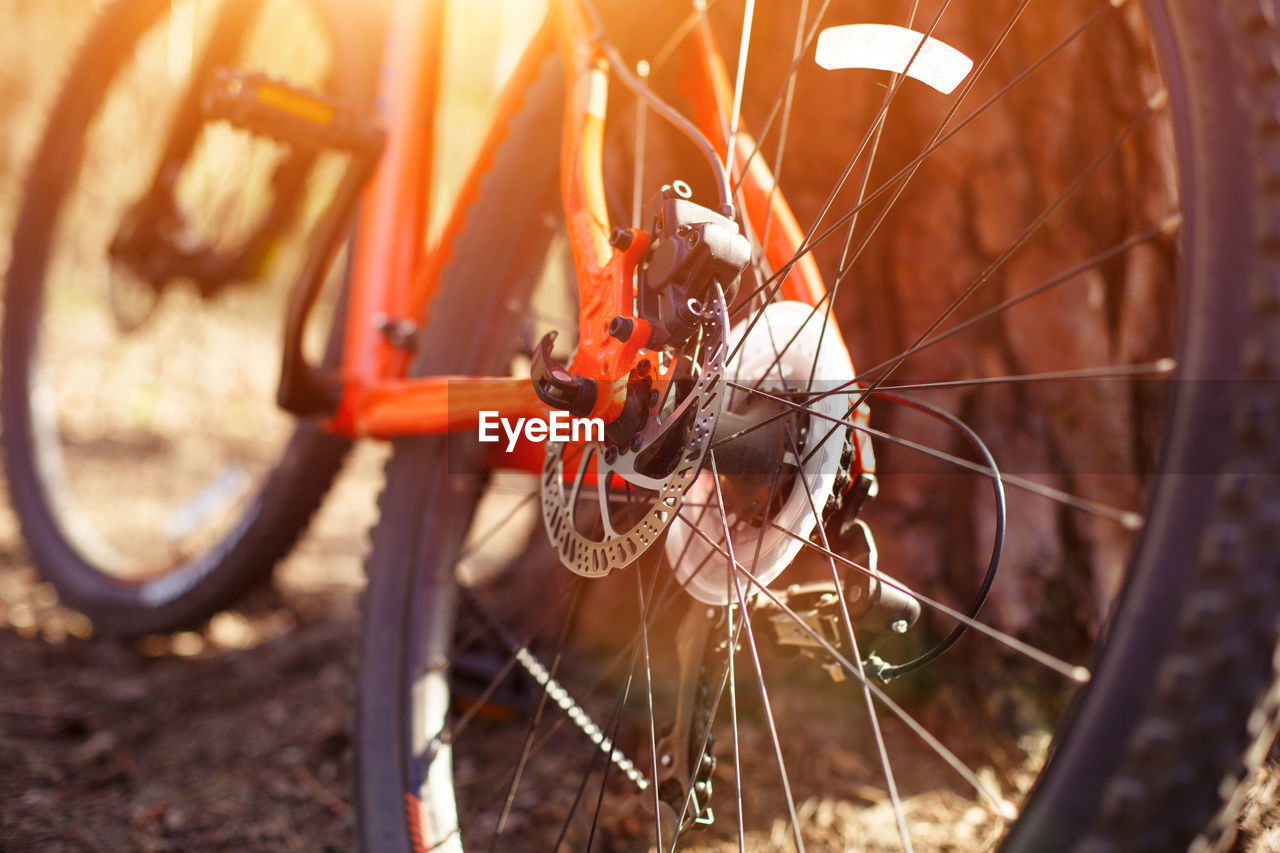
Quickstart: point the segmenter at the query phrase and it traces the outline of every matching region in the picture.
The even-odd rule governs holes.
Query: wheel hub
[[[846,429],[831,429],[848,414],[848,395],[814,396],[791,416],[769,421],[759,417],[762,405],[779,412],[788,407],[777,399],[802,399],[805,392],[816,394],[853,376],[852,361],[837,332],[813,307],[793,301],[769,304],[752,327],[742,324],[730,334],[729,349],[737,353],[725,368],[725,376],[735,384],[727,394],[725,423],[744,419],[756,421],[758,433],[770,428],[776,434],[767,441],[719,429],[726,442],[715,453],[725,511],[719,509],[713,476],[706,466],[688,490],[688,502],[700,505],[694,530],[690,525],[673,525],[664,547],[678,579],[692,596],[705,604],[726,605],[736,597],[727,570],[727,558],[720,552],[726,528],[734,532],[734,555],[740,563],[750,563],[752,573],[762,584],[772,583],[794,559],[815,528],[821,512],[841,481]],[[752,449],[772,446],[784,441],[780,451],[752,454]],[[738,440],[752,440],[746,451],[729,451]],[[742,388],[757,388],[769,397],[749,393]],[[732,467],[719,465],[722,454]],[[764,490],[764,501],[752,503]]]

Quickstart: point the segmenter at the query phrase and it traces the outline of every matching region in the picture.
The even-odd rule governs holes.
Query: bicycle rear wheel
[[[817,407],[824,393],[861,394],[851,374],[808,388],[815,349],[854,351],[864,387],[875,384],[870,425],[839,417],[840,429],[873,436],[881,491],[859,517],[876,535],[879,559],[808,490],[803,464],[769,462],[767,499],[726,462],[734,436],[712,443],[702,485],[691,487],[663,546],[605,579],[572,580],[540,538],[538,480],[482,467],[470,436],[397,442],[374,536],[361,671],[359,797],[362,839],[367,849],[839,849],[1172,850],[1219,838],[1247,745],[1270,732],[1278,606],[1266,509],[1279,495],[1273,434],[1276,361],[1275,241],[1247,225],[1274,204],[1264,120],[1280,95],[1275,75],[1257,74],[1275,25],[1261,4],[1168,1],[1126,7],[1081,1],[1035,12],[1018,3],[921,5],[913,28],[953,40],[975,34],[975,85],[937,103],[923,139],[886,149],[866,168],[883,112],[894,123],[899,77],[871,90],[861,125],[837,135],[829,84],[789,94],[793,58],[809,63],[805,35],[828,25],[868,22],[857,3],[800,22],[794,53],[752,56],[782,71],[752,126],[767,125],[773,106],[813,140],[805,164],[825,163],[817,149],[844,143],[836,171],[817,187],[793,150],[780,181],[827,283],[875,302],[870,309],[836,302],[843,341],[817,309],[818,338],[771,292],[781,270],[759,257],[740,285],[729,348],[742,350],[724,388],[749,399],[759,384],[793,420],[800,458],[832,417]],[[468,376],[509,370],[558,311],[541,272],[545,249],[556,102],[539,83],[509,129],[445,273],[417,370]],[[1038,142],[1061,154],[1043,185],[1009,203],[1007,150]],[[644,492],[579,489],[597,514],[569,512],[583,537],[621,528],[618,508]],[[923,611],[873,625],[850,589],[904,591]],[[1027,112],[1022,84],[1043,66],[1081,112]],[[1131,79],[1090,77],[1104,49],[1129,50]],[[983,247],[969,270],[939,263],[958,232]],[[1093,324],[1140,332],[1091,351],[1083,342]],[[526,227],[493,234],[488,223],[506,210],[531,211]],[[1083,119],[1102,99],[1126,112],[1116,128]],[[1136,197],[1144,218],[1113,217],[1100,199]],[[813,500],[802,528],[778,508],[795,496]],[[1025,211],[1012,233],[984,212],[999,207]],[[1073,213],[1092,225],[1081,243],[1054,216]],[[995,568],[992,603],[975,619],[987,569]],[[798,556],[765,540],[772,529],[801,542]],[[691,579],[710,570],[725,591],[721,600]],[[684,754],[669,749],[672,726],[691,732]],[[1155,169],[1135,153],[1177,150]],[[778,388],[775,359],[803,389]],[[1061,331],[1049,354],[1026,344]],[[946,190],[957,185],[986,191],[956,200]],[[762,581],[766,561],[785,563],[775,580]],[[616,199],[625,205],[631,182],[615,178]],[[892,256],[876,240],[918,247]],[[779,175],[778,152],[759,154]],[[748,223],[761,244],[769,224]],[[915,289],[875,288],[901,278]],[[716,814],[706,835],[688,831]],[[1080,433],[1082,421],[1115,429]]]
[[[329,2],[174,3],[146,0],[111,4],[101,12],[53,108],[26,184],[6,286],[0,404],[8,486],[35,564],[67,604],[85,613],[99,631],[130,635],[189,627],[229,604],[289,550],[339,469],[348,444],[309,420],[298,421],[276,410],[273,384],[279,362],[279,328],[290,283],[309,249],[305,235],[335,186],[341,163],[336,155],[314,156],[204,117],[202,100],[220,70],[257,71],[287,84],[330,92],[353,103],[366,103],[372,86],[368,44]],[[317,325],[313,350],[335,358],[340,341]],[[168,186],[160,202],[142,203],[157,186]],[[342,283],[333,275],[331,313]]]

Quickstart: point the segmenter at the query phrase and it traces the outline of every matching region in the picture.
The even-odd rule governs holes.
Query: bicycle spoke
[[[1062,284],[1073,280],[1111,260],[1137,247],[1163,236],[1167,236],[1180,227],[1182,219],[1179,214],[1172,214],[1161,223],[1129,238],[1052,277],[1013,297],[1007,299],[942,332],[933,335],[922,342],[914,353],[919,353],[987,320],[1004,313],[1017,306]],[[873,377],[893,363],[892,357],[863,371],[854,382]]]
[[[1070,197],[1107,161],[1154,111],[1158,103],[1153,99],[1146,110],[1132,121],[1124,131],[1032,221],[1012,243],[934,319],[928,328],[905,350],[890,361],[870,384],[857,390],[857,396],[846,412],[850,416],[898,367],[919,350],[922,345],[958,308],[987,283],[1012,255],[1027,242]],[[823,436],[823,441],[834,431],[834,427]]]
[[[508,786],[508,794],[504,799],[503,816],[509,811],[525,767],[529,761],[546,747],[563,727],[573,722],[568,714],[552,722],[547,732],[535,743],[535,736],[548,699],[552,698],[548,689],[560,667],[561,656],[558,652],[549,670],[551,677],[540,696],[538,709],[527,731],[516,766],[505,773],[502,782]],[[601,668],[599,676],[580,693],[585,697],[594,696],[620,665],[632,654],[632,668],[636,663],[634,653],[640,642],[639,627],[629,646],[616,655],[611,662]],[[565,612],[558,648],[564,646],[572,620],[572,608]],[[476,804],[461,825],[465,826],[484,811],[486,802]],[[649,607],[650,614],[645,626],[646,630],[658,616],[660,607]],[[646,600],[652,600],[657,582],[657,573],[649,586]],[[616,753],[616,738],[601,741]],[[663,589],[657,591],[660,598],[670,582],[669,573],[663,580]],[[578,583],[572,592],[581,592],[583,585]],[[505,817],[500,816],[499,827],[505,823]],[[569,606],[576,607],[577,597]],[[554,700],[563,706],[561,700]]]
[[[726,381],[730,387],[771,400],[782,405],[828,421],[838,427],[852,428],[881,439],[913,450],[930,457],[979,474],[990,475],[990,471],[982,465],[863,424],[812,410],[794,401],[737,383]],[[1002,483],[1034,493],[1063,505],[1114,521],[1127,529],[1138,530],[1144,521],[1139,513],[1113,507],[1068,493],[1023,477],[1002,472],[999,477]],[[739,438],[738,433],[713,443],[712,450],[720,444]]]
[[[492,837],[491,850],[496,843],[496,839],[505,833],[505,828],[529,759],[535,736],[550,698],[549,692],[544,688],[540,694],[537,707],[531,719],[521,746],[519,757],[512,771],[512,775]],[[558,652],[550,665],[549,671],[553,679],[557,676],[562,657]]]
[[[1170,358],[1163,358],[1156,361],[1141,364],[1091,368],[970,379],[912,383],[879,386],[876,393],[902,391],[935,390],[966,387],[997,386],[1047,382],[1120,379],[1149,376],[1169,376],[1176,368],[1176,362]]]
[[[543,686],[539,696],[538,705],[531,719],[521,746],[520,756],[513,769],[512,775],[494,831],[493,842],[504,833],[506,824],[528,761],[531,755],[534,738],[550,698],[550,692]],[[556,653],[548,669],[552,682],[556,679],[562,659],[561,651],[565,644],[585,585],[580,579],[572,588],[570,600],[564,610],[564,617],[561,622]],[[550,608],[548,612],[554,612],[555,608]]]
[[[744,8],[742,28],[738,57],[738,64],[732,104],[726,137],[727,141],[726,171],[732,178],[736,147],[734,142],[739,126],[743,89],[749,52],[750,35],[756,0],[746,0]]]
[[[520,650],[527,650],[537,637],[541,635],[561,606],[566,606],[566,623],[575,606],[579,589],[576,585],[547,607],[544,616],[532,630],[526,632],[527,639],[522,644],[508,631],[497,631],[494,624],[486,624],[477,627],[470,640],[458,643],[454,650],[454,657],[472,647],[482,633],[492,633],[508,647],[508,656],[497,674],[490,679],[478,698],[467,711],[454,725],[450,732],[450,739],[455,739],[483,707],[502,682],[520,660]],[[486,623],[490,617],[497,623],[497,619],[470,586],[459,585],[460,597]],[[549,683],[554,683],[554,672],[551,676]]]
[[[726,621],[728,646],[727,655],[727,677],[730,708],[734,771],[738,844],[740,853],[745,853],[745,825],[738,712],[736,701],[736,680],[735,665],[737,636],[734,628],[733,609],[729,608]],[[727,599],[732,600],[731,579],[726,572]],[[745,614],[739,614],[739,626],[745,618]]]
[[[585,850],[590,853],[599,823],[601,811],[603,806],[608,778],[612,763],[605,762],[602,776],[599,786],[599,791]],[[613,721],[613,727],[611,733],[611,741],[616,743],[622,719],[622,713],[630,688],[638,655],[638,651],[633,657],[631,666],[624,684],[619,693]]]
[[[458,554],[457,561],[460,563],[483,547],[509,524],[512,518],[538,497],[540,493],[535,486],[533,491],[513,494],[522,494],[521,499],[513,506],[504,511],[504,517],[487,528],[484,533],[475,537],[470,545],[465,546]]]
[[[782,269],[774,272],[766,281],[764,287],[769,288],[770,298],[777,292],[779,279],[786,275],[799,259],[830,238],[865,207],[890,191],[899,182],[914,172],[916,168],[967,127],[983,115],[1009,93],[1102,20],[1116,7],[1112,4],[1102,7],[965,117],[931,143],[893,175],[884,181],[859,204],[836,219],[824,230],[811,239],[804,241]],[[957,97],[961,100],[977,81],[984,65],[980,65],[972,74]],[[949,113],[939,127],[941,131],[954,115]],[[746,298],[751,298],[759,294],[754,292]]]
[[[714,454],[709,454],[709,463],[721,521],[725,535],[725,547],[712,546],[726,557],[728,573],[733,577],[735,595],[739,609],[744,614],[743,623],[766,719],[783,788],[794,837],[798,850],[803,851],[804,845],[787,772],[767,687],[764,680],[763,671],[750,620],[746,618],[747,604],[735,568],[738,564],[733,555],[732,537],[728,525]]]
[[[790,260],[766,282],[773,285],[768,299],[772,299],[794,265],[804,255],[833,234],[835,230],[854,220],[859,211],[905,174],[910,175],[911,164],[879,189],[864,199],[862,194],[852,210],[841,216],[819,236],[815,238],[815,233],[829,212],[834,201],[868,140],[865,136],[853,158],[848,162],[837,183]],[[978,81],[1030,1],[1023,1],[983,59],[972,72],[938,127],[926,150],[938,142],[938,137]],[[879,132],[893,98],[906,79],[912,64],[939,22],[948,4],[944,3],[938,12],[903,72],[892,85],[870,131]],[[926,159],[921,156],[915,168]]]
[[[865,400],[896,368],[921,349],[923,345],[956,310],[987,283],[1012,255],[1016,253],[1081,186],[1135,133],[1142,123],[1163,104],[1158,96],[1148,102],[1146,110],[1132,120],[1123,132],[1115,139],[1014,239],[1012,243],[951,301],[948,305],[915,340],[910,346],[889,361],[870,384],[856,389],[857,398],[850,404],[845,417],[851,416]],[[713,447],[762,427],[767,420],[714,443]],[[826,397],[858,384],[856,380],[851,380],[836,388],[822,393],[820,397]],[[832,427],[814,446],[819,448],[837,427]],[[743,389],[758,393],[758,389]]]
[[[714,726],[714,718],[712,718],[701,734],[698,744],[698,753],[705,753],[710,743],[711,736]],[[686,793],[677,823],[682,822],[687,814],[693,798],[692,779],[688,779]],[[727,667],[722,676],[716,692],[713,707],[718,707],[722,700],[728,684],[728,672]],[[744,620],[740,619],[732,637],[731,649],[736,649],[740,643]],[[667,853],[675,853],[675,849],[678,839],[673,839]],[[726,573],[726,581],[730,577]]]
[[[854,153],[849,159],[793,257],[781,270],[774,273],[766,283],[772,280],[776,282],[765,301],[772,301],[793,266],[805,252],[822,221],[830,210],[843,187],[876,133],[876,129],[882,124],[890,107],[907,78],[904,73],[893,85]],[[906,65],[906,69],[910,69],[928,40],[933,34],[952,0],[943,0],[933,19]],[[741,341],[729,353],[728,360],[732,361],[743,343],[747,338],[761,315],[757,314],[748,324]],[[754,291],[747,299],[757,295]]]
[[[737,811],[740,851],[744,850],[745,841],[743,796],[736,701],[736,685],[735,662],[738,639],[742,629],[742,623],[749,618],[745,610],[739,610],[739,624],[736,632],[731,632],[730,644],[728,649],[729,669],[727,676],[731,693],[731,706],[734,746],[735,789],[737,800]],[[773,505],[780,474],[780,470],[775,470],[770,481],[765,507]],[[762,525],[757,533],[752,563],[758,566],[766,527]],[[726,572],[726,601],[733,602],[735,598],[732,572]],[[732,626],[733,608],[730,604],[728,623]],[[698,520],[700,524],[705,508]],[[693,541],[691,537],[686,547]]]
[[[642,98],[636,98],[636,127],[633,154],[633,173],[631,218],[632,226],[637,229],[644,229],[643,216],[644,190],[643,186],[647,131],[648,103]],[[651,69],[648,62],[642,60],[636,64],[636,77],[647,85]]]
[[[784,117],[788,97],[787,90],[791,88],[804,55],[817,37],[821,22],[831,4],[831,0],[824,0],[816,15],[813,23],[805,34],[802,44],[794,46],[791,64],[784,75],[787,81],[774,98],[769,113],[760,128],[751,151],[744,160],[740,171],[744,177],[755,157],[759,155],[764,140],[768,135],[779,115],[779,111],[783,110]],[[803,27],[805,18],[801,15],[798,26]],[[807,9],[807,0],[803,0],[803,4]],[[734,188],[736,192],[741,181]],[[776,170],[773,176],[778,177]]]
[[[559,849],[564,842],[598,759],[601,754],[600,750],[593,750],[573,801],[563,822],[560,835],[552,849]],[[606,727],[614,726],[614,734],[616,738],[616,728],[615,721],[620,718],[622,707],[632,674],[634,670],[635,656],[633,655],[631,668],[617,697],[613,708],[605,723]],[[590,830],[593,837],[596,824],[594,819]],[[615,741],[610,738],[610,750],[615,749],[612,745]],[[605,763],[605,771],[607,774],[609,762]],[[598,820],[598,808],[595,816]],[[603,783],[600,790],[603,792]]]
[[[1181,226],[1181,216],[1173,213],[1160,224],[1127,239],[1062,272],[1018,295],[1010,298],[942,332],[933,335],[925,340],[915,349],[915,353],[921,352],[1055,287],[1072,280],[1122,254],[1161,236],[1166,236]],[[810,398],[811,402],[852,389],[872,378],[894,363],[895,356],[862,371],[856,376]],[[713,447],[730,440],[735,440],[771,424],[786,413],[769,418],[717,441]],[[783,352],[796,341],[804,326],[783,346]],[[777,364],[777,360],[768,366],[766,372],[771,371]],[[830,297],[830,291],[818,305]]]
[[[836,276],[828,295],[824,294],[825,305],[822,324],[810,369],[806,390],[811,391],[821,357],[822,349],[831,320],[831,313],[836,302],[841,285],[855,265],[862,247],[850,257],[850,250],[859,219],[856,215],[850,218],[840,258],[836,268]],[[875,132],[854,203],[855,208],[861,204],[866,195],[876,159],[887,123],[888,97],[886,93],[886,103],[882,108],[886,114],[886,121],[880,123]],[[906,25],[908,31],[913,28],[919,5],[918,0],[913,0]],[[898,83],[896,74],[891,76],[891,84]]]
[[[867,388],[860,391],[858,399],[851,405],[848,413],[852,414],[866,397],[875,391],[879,384],[918,349],[957,309],[988,282],[994,275],[1052,216],[1103,164],[1107,162],[1155,111],[1159,104],[1158,99],[1153,99],[1142,113],[1133,119],[1123,132],[1076,177],[1013,241],[987,268],[958,295],[916,340],[913,344],[895,358]]]
[[[670,36],[655,53],[651,64],[653,71],[665,66],[681,43],[698,23],[701,18],[716,4],[717,0],[705,0],[705,2],[695,3],[695,7],[672,32]]]
[[[896,189],[875,219],[852,255],[843,254],[837,276],[837,284],[856,263],[924,163],[920,161],[896,185]],[[971,76],[966,87],[956,99],[925,148],[937,142],[947,124],[957,111],[1000,47],[1005,41],[1031,0],[1024,0],[1006,24],[1005,28]],[[850,219],[850,237],[857,219],[856,212]],[[861,206],[865,192],[865,187],[855,206],[855,210]]]
[[[873,193],[866,194],[872,164],[868,162],[857,200],[851,210],[840,218],[817,239],[812,239],[813,233],[827,213],[832,197],[814,222],[801,245],[781,271],[775,271],[765,285],[774,284],[767,299],[773,299],[790,268],[805,254],[847,223],[846,241],[841,254],[835,281],[815,306],[812,313],[823,309],[828,320],[839,286],[852,268],[878,226],[912,177],[928,157],[922,154]],[[1024,0],[1013,14],[1002,32],[973,71],[939,124],[933,136],[925,147],[925,152],[935,150],[946,127],[999,50],[1030,1]],[[886,206],[859,248],[849,258],[849,249],[859,213],[865,206],[896,183],[899,179],[903,180],[898,192]],[[881,114],[887,114],[892,97],[903,80],[896,78],[881,108]],[[965,122],[971,121],[983,112],[987,106],[996,102],[994,98],[977,110]],[[884,127],[882,122],[874,127],[877,146]],[[911,18],[914,19],[916,6],[912,5]],[[1041,62],[1047,60],[1051,53],[1041,58]],[[783,351],[795,341],[795,335]],[[815,366],[818,357],[815,353]]]
[[[911,588],[887,575],[874,571],[870,568],[802,537],[776,523],[771,523],[771,527],[800,542],[806,547],[908,595],[921,603],[957,621],[1037,663],[1079,684],[1089,683],[1092,674],[1087,667],[1072,664],[1041,649],[1035,647],[1005,632],[969,617],[963,613]]]
[[[651,779],[658,780],[656,720],[653,699],[653,679],[648,634],[648,604],[645,597],[640,573],[635,571],[637,597],[640,607],[640,626],[642,655],[644,666],[649,739],[651,754]],[[656,850],[663,850],[660,814],[660,802],[657,784],[651,785],[655,818]]]
[[[904,853],[914,853],[894,774],[870,689],[864,680],[862,690],[873,734]],[[804,470],[800,468],[797,473],[811,512],[817,520],[816,531],[820,538],[823,549],[828,555],[827,560],[836,589],[842,589],[842,584],[836,562],[830,555],[831,551],[827,534],[818,509],[815,505]],[[848,609],[848,603],[843,595],[837,595],[841,615],[844,623],[845,635],[848,639],[855,659],[862,660],[853,620]],[[799,457],[799,448],[793,435],[789,431],[788,436],[794,454]]]
[[[771,171],[772,181],[765,205],[766,215],[759,241],[763,246],[767,246],[773,221],[773,204],[782,178],[785,153],[790,133],[792,108],[797,77],[794,73],[789,73],[787,79],[782,105],[782,119],[776,151]],[[792,69],[797,68],[808,42],[804,40],[804,27],[808,14],[809,0],[801,0],[797,16],[797,24],[792,55]],[[743,162],[742,173],[745,178],[751,160],[761,143],[756,142],[751,155]],[[822,20],[827,4],[824,4],[816,18],[813,33]]]
[[[478,697],[454,723],[450,729],[447,738],[448,742],[455,742],[485,706],[499,686],[514,669],[518,662],[518,658],[512,654],[488,684]]]
[[[995,812],[1007,820],[1016,818],[1016,811],[1011,803],[993,794],[975,773],[921,724],[890,697],[857,666],[852,663],[824,638],[811,628],[764,584],[739,563],[734,562],[737,569],[735,576],[742,576],[794,622],[796,627],[832,656],[842,667],[870,689],[874,696],[930,747],[949,766],[991,805]],[[717,545],[681,513],[677,511],[677,517],[682,519],[701,538],[728,559],[728,552]]]

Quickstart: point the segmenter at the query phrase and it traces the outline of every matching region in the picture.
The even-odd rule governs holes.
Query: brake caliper
[[[679,345],[697,328],[704,303],[717,283],[724,290],[727,305],[732,305],[739,276],[751,259],[750,244],[733,221],[708,208],[690,201],[690,190],[684,182],[677,181],[659,191],[650,203],[653,216],[653,238],[646,262],[640,270],[639,313],[653,327],[650,346]]]

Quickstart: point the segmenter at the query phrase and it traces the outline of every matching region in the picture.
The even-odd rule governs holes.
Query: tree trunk
[[[861,252],[840,286],[835,309],[856,364],[864,370],[906,350],[981,278],[942,330],[1021,293],[1157,224],[1177,208],[1171,150],[1164,118],[1137,120],[1159,86],[1140,16],[1112,13],[1050,60],[929,158],[907,184],[870,203],[857,218],[850,240],[845,227],[818,249],[824,272],[838,269],[842,253]],[[902,362],[886,385],[959,380],[1148,362],[1171,353],[1175,254],[1171,240],[1144,244]],[[1161,407],[1155,383],[1112,381],[1026,383],[934,391],[919,395],[963,418],[987,441],[1003,470],[1114,507],[1137,510],[1154,451],[1149,423]],[[1076,643],[1095,634],[1118,585],[1132,535],[1116,522],[1010,488],[1006,550],[988,607],[989,619],[1006,630],[1036,636],[1063,655],[1081,651]],[[883,494],[871,511],[884,570],[928,591],[975,589],[991,554],[994,524],[992,484],[905,448],[878,441]],[[809,54],[802,61],[793,115],[821,117],[792,128],[780,179],[802,223],[812,221],[888,93],[888,74],[858,70],[823,71]],[[949,123],[953,128],[1095,12],[1096,3],[1036,4],[1022,16]],[[874,190],[923,151],[963,88],[948,98],[909,79],[893,99],[866,186]],[[981,63],[1014,9],[1015,0],[986,0],[951,7],[933,34]],[[875,427],[975,460],[960,433],[879,398],[872,404]],[[756,49],[747,120],[760,128],[789,60],[789,52]],[[890,17],[880,2],[834,3],[826,21],[908,24],[906,4],[895,4]],[[790,43],[796,24],[794,4],[762,4],[754,33]],[[857,201],[868,157],[859,158],[832,210],[849,211]],[[1099,159],[1097,170],[1030,235],[1026,231]],[[913,28],[927,31],[936,9],[925,3]],[[1136,129],[1110,157],[1104,154],[1136,121]],[[961,608],[968,602],[952,593],[945,600]],[[765,151],[776,157],[776,132]],[[889,201],[892,212],[876,227]]]
[[[1160,84],[1140,14],[1128,9],[1108,12],[947,142],[913,174],[867,204],[850,228],[839,226],[815,250],[828,287],[838,287],[834,309],[855,363],[864,371],[906,350],[963,297],[941,331],[1020,294],[1160,223],[1178,207],[1167,116],[1141,117]],[[891,88],[885,72],[819,69],[811,46],[801,57],[786,145],[779,163],[780,119],[767,122],[791,66],[799,3],[757,3],[744,103],[744,127],[763,136],[761,155],[775,172],[803,228],[815,220],[854,152],[866,141],[875,156],[856,159],[818,233],[862,198],[910,164],[935,135],[965,87],[946,97],[911,79],[894,95],[881,138],[867,131]],[[886,385],[961,380],[1145,363],[1171,354],[1177,256],[1171,237],[1141,244],[900,363]],[[962,418],[988,443],[1003,471],[1122,510],[1140,510],[1144,485],[1157,451],[1151,424],[1162,412],[1159,382],[1110,379],[1006,384],[916,392],[918,396]],[[1133,533],[1112,520],[1010,487],[1004,557],[983,618],[1071,659],[1086,659],[1120,581]],[[867,513],[876,533],[884,572],[966,610],[986,570],[993,543],[995,503],[991,481],[882,439],[875,441],[882,491]],[[1096,2],[1033,4],[990,60],[945,127],[954,128],[1097,12]],[[932,34],[973,58],[979,68],[1018,4],[1013,0],[952,3]],[[954,428],[879,397],[872,402],[872,426],[966,459],[979,459]],[[831,3],[822,26],[856,23],[908,24],[909,5],[845,0]],[[722,0],[711,8],[715,31],[733,74],[743,4]],[[685,151],[668,156],[684,172],[649,176],[649,183],[685,176],[705,198],[714,192],[698,183],[706,169]],[[671,33],[671,20],[634,18],[632,33]],[[682,150],[652,119],[649,150]],[[620,98],[614,131],[629,140],[631,100]],[[913,641],[921,645],[951,629],[953,623],[937,618]],[[912,28],[927,32],[938,8],[931,2],[918,9]],[[658,39],[631,54],[653,57]],[[657,69],[653,82],[662,88],[670,69]],[[1063,192],[1092,168],[1092,173],[1064,199]]]

